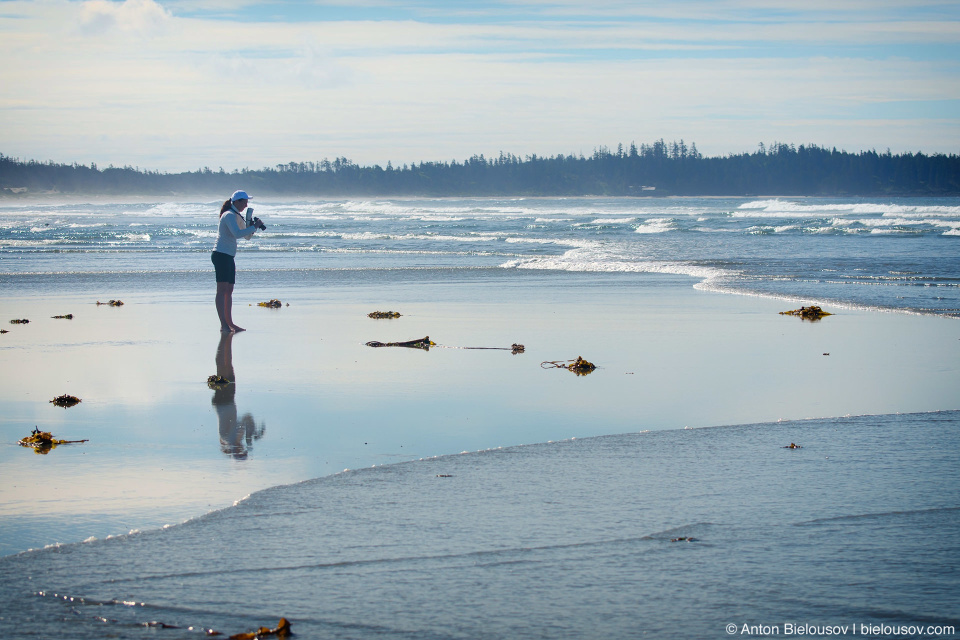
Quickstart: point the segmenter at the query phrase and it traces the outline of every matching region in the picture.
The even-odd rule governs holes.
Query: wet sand
[[[402,283],[386,287],[375,282],[321,290],[298,287],[237,287],[234,319],[249,330],[222,341],[210,292],[111,291],[124,307],[96,306],[88,294],[4,298],[0,320],[9,332],[0,336],[0,554],[172,524],[226,506],[256,490],[356,468],[464,451],[607,434],[833,416],[960,409],[960,323],[951,319],[844,309],[816,324],[777,314],[795,303],[694,291],[691,279],[679,276],[566,273]],[[60,446],[43,457],[15,445],[36,426],[64,439],[90,439],[86,444]],[[588,377],[540,367],[542,361],[571,360],[581,355],[600,367]],[[428,351],[364,346],[364,342],[406,340],[428,336],[440,345]],[[209,390],[205,379],[230,364],[236,378],[233,394]],[[81,397],[82,403],[66,410],[48,402],[64,392]],[[371,320],[367,312],[392,309],[404,314],[398,320]],[[291,304],[278,310],[247,306],[272,297]],[[452,347],[507,347],[523,343],[526,352],[514,355],[508,350],[466,350]],[[30,318],[28,325],[7,325],[12,318]],[[51,319],[69,312],[74,320]]]

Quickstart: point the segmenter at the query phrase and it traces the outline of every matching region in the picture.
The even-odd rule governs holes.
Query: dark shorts
[[[236,272],[235,261],[234,257],[221,252],[213,251],[211,257],[216,273],[216,281],[228,283],[235,284]]]

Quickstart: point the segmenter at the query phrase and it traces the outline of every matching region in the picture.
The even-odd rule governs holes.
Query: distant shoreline
[[[660,142],[613,152],[602,146],[590,156],[518,157],[508,153],[489,159],[479,155],[462,162],[424,162],[398,166],[360,166],[345,158],[315,162],[295,162],[257,169],[211,171],[209,167],[178,173],[166,173],[139,168],[55,163],[15,159],[0,153],[0,198],[9,199],[42,196],[82,195],[188,197],[212,193],[229,193],[238,188],[266,196],[309,197],[623,197],[647,198],[680,196],[703,197],[753,197],[757,194],[774,193],[787,197],[960,197],[960,154],[895,154],[872,151],[852,153],[813,146],[772,145],[752,153],[710,158],[682,145]]]
[[[899,194],[884,195],[838,194],[783,194],[705,195],[646,195],[642,196],[593,194],[571,195],[520,195],[516,194],[486,195],[455,194],[447,195],[423,194],[368,194],[356,193],[334,194],[282,193],[266,193],[255,195],[259,200],[284,201],[315,200],[343,200],[363,198],[379,198],[402,201],[420,199],[479,199],[517,198],[527,200],[542,200],[557,199],[572,200],[601,198],[631,200],[714,200],[733,199],[756,200],[792,200],[822,198],[851,199],[892,199],[913,198],[932,199],[959,198],[960,194],[952,195],[921,195]],[[46,192],[41,193],[29,192],[12,196],[0,191],[0,204],[45,204],[54,203],[77,204],[94,202],[107,203],[194,202],[220,202],[227,196],[222,193],[173,193],[169,194],[73,192],[68,193]]]

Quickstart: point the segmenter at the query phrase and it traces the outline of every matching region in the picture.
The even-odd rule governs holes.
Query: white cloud
[[[151,37],[166,30],[171,20],[171,14],[154,0],[124,0],[120,3],[109,0],[86,0],[80,4],[79,27],[80,32],[86,35],[101,36],[117,32],[142,37]]]
[[[180,169],[206,165],[227,168],[345,155],[361,162],[464,158],[475,153],[589,153],[595,145],[683,138],[707,154],[755,148],[757,141],[810,142],[848,148],[955,150],[958,118],[902,117],[896,127],[881,119],[856,120],[859,109],[876,102],[960,100],[960,63],[950,57],[897,57],[899,44],[933,42],[956,47],[956,22],[920,20],[846,22],[808,11],[811,22],[681,20],[673,3],[600,3],[592,21],[442,21],[289,22],[189,17],[187,1],[167,8],[152,0],[106,1],[11,0],[0,20],[0,128],[5,153],[19,156]],[[670,11],[671,21],[609,20],[603,12]],[[517,4],[527,11],[591,11],[584,3]],[[707,4],[739,12],[749,0]],[[233,143],[241,131],[248,144],[238,155]],[[790,55],[776,56],[777,43],[790,43]],[[881,46],[857,58],[855,46]],[[843,56],[832,52],[834,44],[845,44]],[[706,4],[680,3],[686,10]],[[901,6],[887,1],[884,11]]]

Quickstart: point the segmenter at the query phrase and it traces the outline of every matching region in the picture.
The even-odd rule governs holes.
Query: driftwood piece
[[[425,336],[424,338],[401,342],[395,342],[385,343],[377,341],[372,341],[365,343],[366,346],[375,347],[399,347],[416,348],[425,350],[429,350],[430,346],[436,346],[436,344],[430,340],[429,336]]]
[[[391,311],[375,311],[367,314],[369,318],[378,319],[393,319],[401,317],[401,315],[399,312]]]
[[[44,432],[35,427],[31,435],[21,439],[17,442],[20,446],[33,448],[36,453],[45,454],[60,444],[67,444],[87,442],[87,439],[82,440],[70,441],[54,438],[50,432]]]
[[[524,344],[514,343],[509,347],[452,347],[445,345],[438,345],[446,348],[468,350],[502,350],[511,351],[514,355],[525,352]]]

